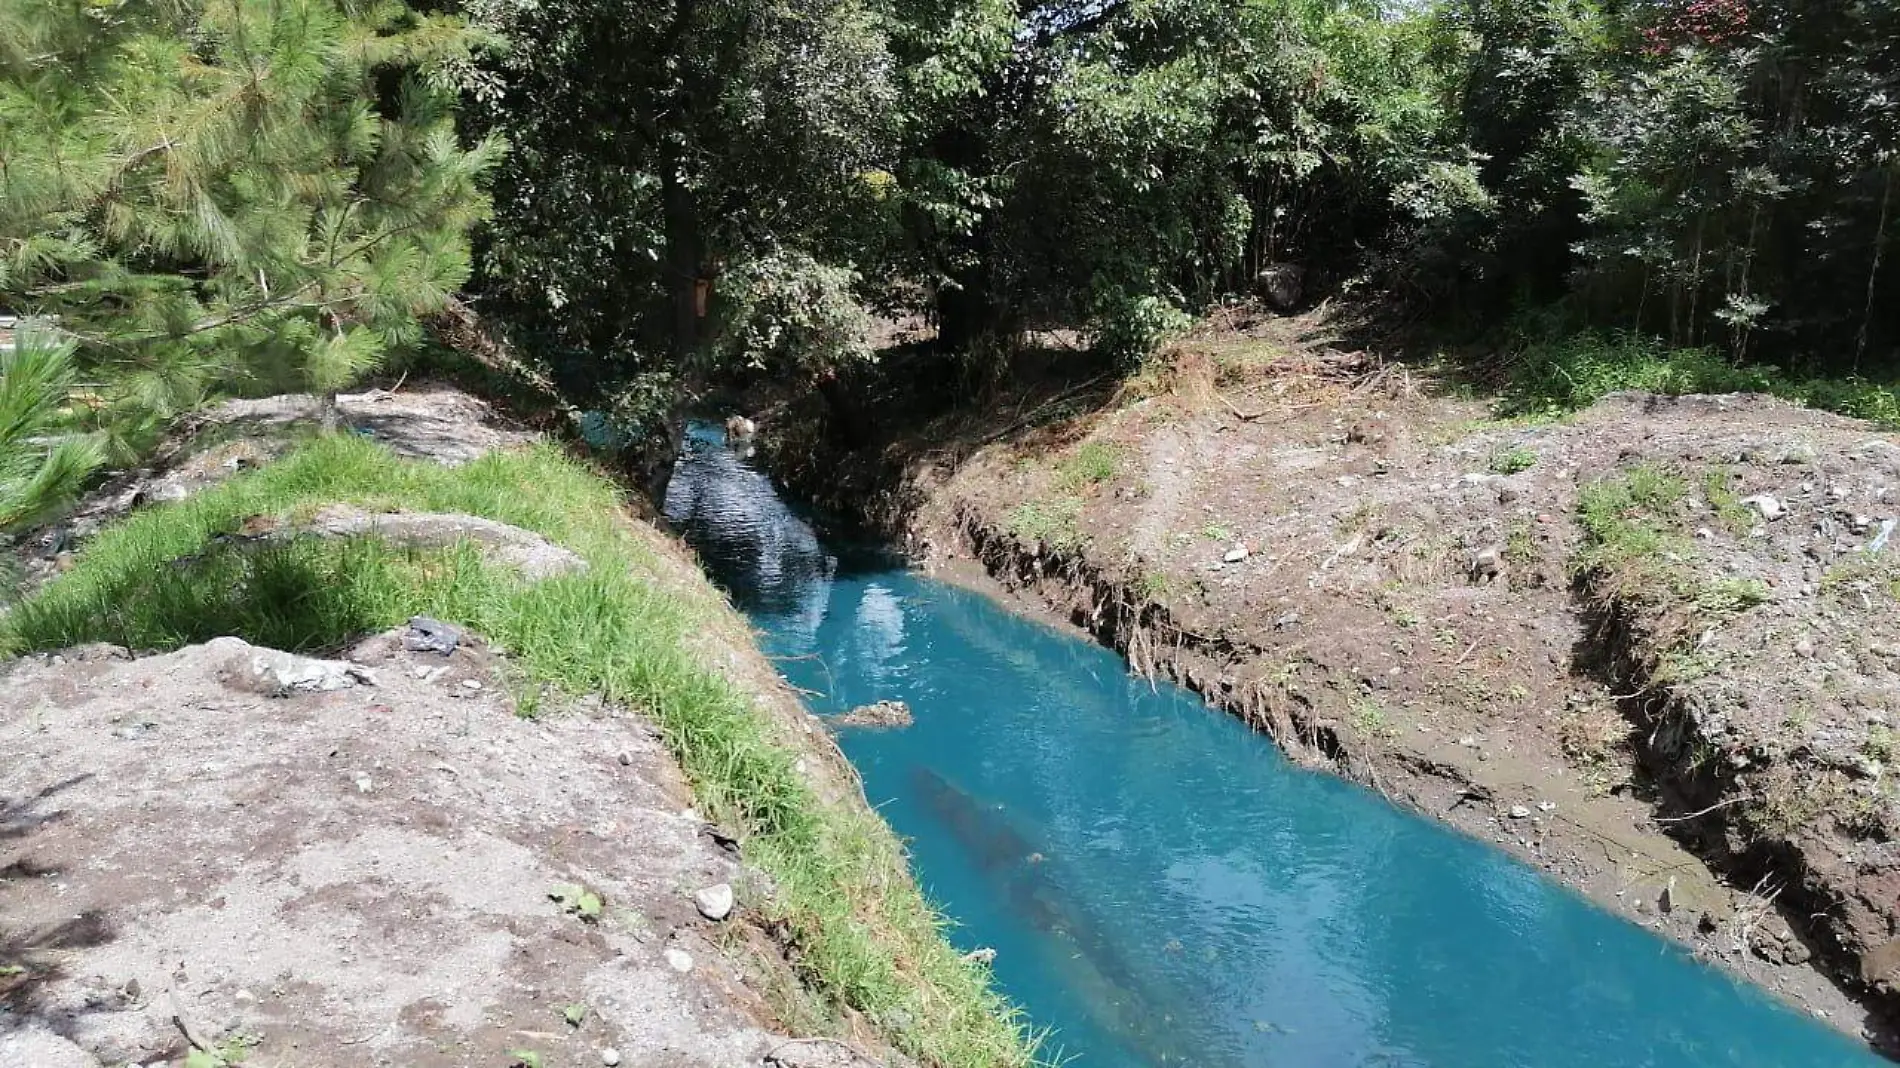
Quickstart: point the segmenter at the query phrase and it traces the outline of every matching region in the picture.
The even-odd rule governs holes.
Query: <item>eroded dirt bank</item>
[[[768,452],[794,488],[869,519],[946,577],[997,581],[1023,604],[1057,615],[1124,653],[1136,669],[1179,681],[1267,733],[1298,760],[1345,775],[1510,850],[1605,904],[1892,1052],[1900,964],[1900,855],[1890,716],[1900,712],[1900,616],[1886,536],[1900,512],[1900,448],[1864,425],[1760,398],[1616,396],[1566,423],[1499,423],[1480,404],[1437,397],[1413,375],[1340,355],[1225,338],[1180,352],[1171,376],[1120,391],[1051,389],[987,426],[957,412],[840,459],[787,413]]]

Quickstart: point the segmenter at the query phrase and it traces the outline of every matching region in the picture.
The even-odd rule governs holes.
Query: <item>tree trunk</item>
[[[703,273],[705,252],[695,194],[680,178],[681,161],[670,151],[662,154],[661,168],[665,247],[664,253],[665,271],[672,325],[670,341],[676,372],[684,376],[695,359],[702,334],[697,297],[697,285]]]

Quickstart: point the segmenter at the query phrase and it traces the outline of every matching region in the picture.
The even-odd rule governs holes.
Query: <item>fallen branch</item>
[[[1744,794],[1714,804],[1696,812],[1676,817],[1658,817],[1656,823],[1675,823],[1684,822],[1704,816],[1723,808],[1745,801],[1752,800],[1752,795]]]
[[[201,1051],[209,1052],[213,1050],[213,1044],[187,1020],[177,993],[174,989],[168,994],[171,1005],[170,1020],[192,1047]]]

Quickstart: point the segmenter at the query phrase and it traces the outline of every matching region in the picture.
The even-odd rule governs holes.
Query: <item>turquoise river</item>
[[[917,878],[957,925],[951,936],[964,948],[993,947],[998,984],[1079,1068],[1186,1066],[1594,1067],[1879,1065],[1888,1063],[1816,1021],[1695,961],[1671,943],[1596,907],[1506,855],[1339,780],[1293,767],[1268,741],[1184,691],[1131,678],[1114,653],[1008,612],[981,596],[916,575],[888,556],[826,544],[712,428],[695,427],[668,494],[667,511],[758,629],[767,652],[822,716],[888,697],[909,703],[917,722],[904,730],[846,730],[840,740],[886,819],[910,842]]]

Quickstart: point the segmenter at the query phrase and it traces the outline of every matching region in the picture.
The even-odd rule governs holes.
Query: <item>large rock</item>
[[[330,537],[375,536],[396,544],[429,548],[446,547],[465,540],[480,546],[484,557],[517,570],[531,581],[585,571],[588,565],[577,554],[527,530],[480,517],[456,513],[370,513],[347,505],[326,507],[307,525],[289,533]]]
[[[215,638],[205,645],[206,653],[218,658],[218,678],[231,689],[273,697],[284,697],[341,690],[360,685],[374,685],[375,680],[368,670],[360,666],[340,661],[316,659],[252,645],[237,637]]]

